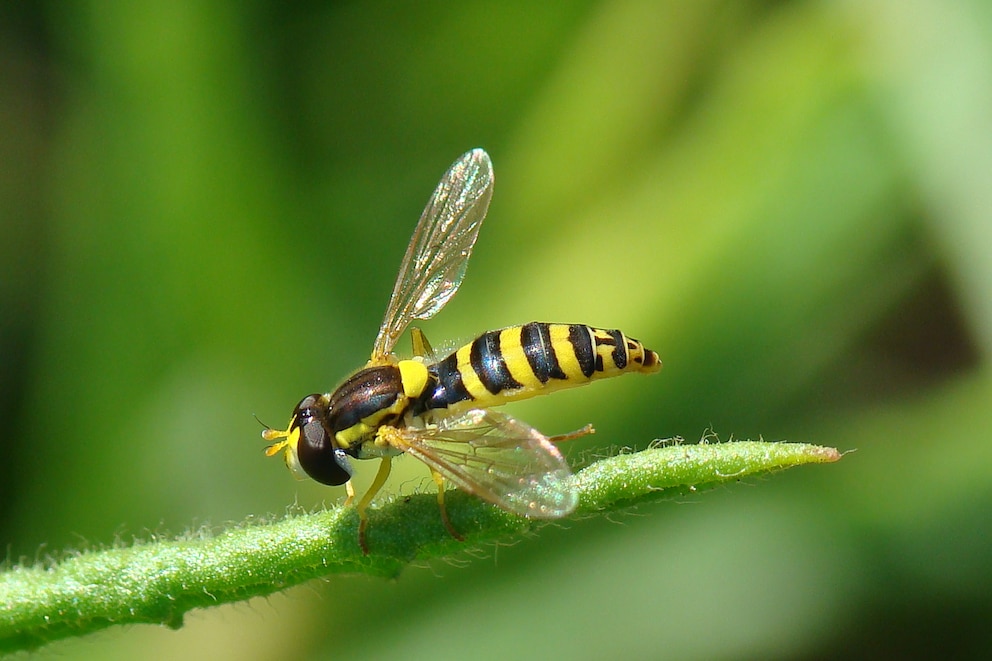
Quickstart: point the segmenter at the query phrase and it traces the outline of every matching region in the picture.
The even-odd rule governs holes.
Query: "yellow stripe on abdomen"
[[[543,384],[528,360],[527,352],[522,341],[522,332],[523,326],[516,326],[499,331],[499,347],[510,376],[517,383],[524,389],[536,390],[542,388]]]
[[[430,368],[437,376],[438,388],[427,403],[427,408],[485,408],[587,383],[593,380],[618,375],[628,371],[655,372],[661,367],[657,354],[617,330],[605,330],[582,325],[532,323],[485,333]]]

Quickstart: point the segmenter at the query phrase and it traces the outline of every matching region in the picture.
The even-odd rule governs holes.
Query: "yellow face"
[[[300,434],[300,428],[296,425],[297,418],[295,414],[288,428],[283,431],[268,428],[261,433],[264,440],[274,443],[266,449],[266,456],[273,456],[284,450],[284,461],[297,479],[305,479],[309,477],[302,468],[299,462],[297,450]]]

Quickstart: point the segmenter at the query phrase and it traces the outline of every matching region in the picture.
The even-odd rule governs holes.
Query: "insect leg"
[[[437,498],[442,521],[451,536],[460,541],[464,541],[464,537],[455,529],[449,519],[444,501],[444,478],[438,470],[431,469],[433,479],[437,486]]]
[[[595,430],[591,423],[577,430],[564,434],[548,437],[548,440],[553,443],[571,440],[587,435],[594,434]]]
[[[371,501],[387,480],[391,467],[391,457],[385,455],[381,460],[380,466],[372,484],[359,502],[356,508],[360,518],[358,535],[359,539],[359,544],[364,554],[368,555],[369,551],[366,540],[367,517],[366,510]]]

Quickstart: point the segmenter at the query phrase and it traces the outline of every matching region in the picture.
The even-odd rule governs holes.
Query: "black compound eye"
[[[300,435],[296,450],[300,467],[313,479],[323,484],[337,486],[350,480],[352,472],[348,458],[341,449],[336,447],[332,438],[327,431],[320,418],[312,409],[304,409],[299,411],[297,418],[297,425],[300,431]]]
[[[321,397],[319,394],[311,394],[302,399],[296,407],[293,416],[296,421],[296,426],[303,426],[315,417],[319,408]]]

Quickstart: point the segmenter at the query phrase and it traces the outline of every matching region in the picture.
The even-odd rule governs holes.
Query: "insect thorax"
[[[351,376],[331,394],[327,420],[327,425],[338,446],[355,457],[360,445],[373,439],[378,426],[399,420],[407,404],[403,389],[399,371],[395,366],[387,365],[362,369]]]

